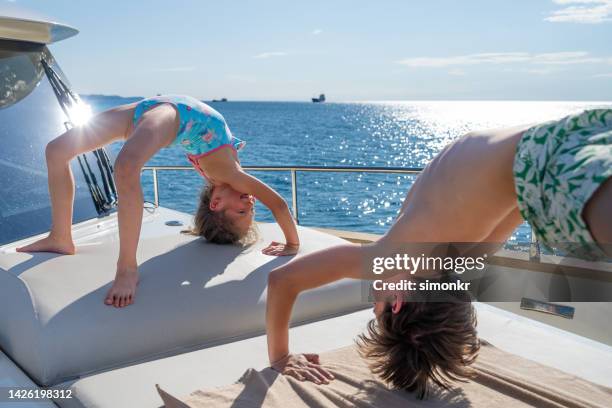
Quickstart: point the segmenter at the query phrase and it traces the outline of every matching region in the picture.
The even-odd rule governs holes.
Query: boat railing
[[[303,166],[242,166],[243,170],[250,171],[275,172],[289,172],[291,183],[291,204],[292,212],[297,224],[299,224],[298,198],[297,194],[298,190],[298,184],[297,173],[302,172],[358,173],[406,174],[417,175],[421,173],[424,168],[416,167],[387,167],[365,166],[361,167],[351,166],[318,166],[307,165]],[[194,171],[195,169],[190,166],[144,166],[143,171],[152,171],[154,202],[155,206],[159,206],[159,193],[158,172],[163,171]],[[533,232],[531,234],[531,243],[529,251],[529,261],[540,261],[540,247],[537,238]]]

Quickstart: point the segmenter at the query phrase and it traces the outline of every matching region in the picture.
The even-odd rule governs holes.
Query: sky
[[[289,1],[285,0],[233,1],[183,0],[104,0],[0,0],[2,2],[36,11],[80,29],[79,36],[49,46],[77,92],[84,94],[114,94],[124,96],[150,96],[159,93],[187,94],[204,99],[301,101],[325,92],[329,101],[418,100],[612,100],[612,0],[387,0],[369,1],[327,0]]]

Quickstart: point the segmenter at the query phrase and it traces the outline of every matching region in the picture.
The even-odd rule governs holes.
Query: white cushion
[[[142,238],[139,246],[140,282],[135,304],[123,309],[116,309],[103,304],[104,297],[114,276],[118,247],[116,235],[96,243],[80,246],[78,254],[73,256],[60,256],[49,254],[0,254],[0,347],[8,354],[40,385],[52,385],[99,371],[166,356],[263,333],[265,326],[265,294],[268,272],[291,259],[286,257],[278,258],[261,254],[261,249],[272,240],[282,241],[282,233],[276,224],[261,225],[261,241],[246,250],[233,246],[209,244],[200,239],[178,233],[178,227],[168,227],[165,233],[156,232]],[[363,307],[360,284],[356,281],[345,280],[307,293],[300,297],[294,313],[294,322],[306,321]],[[339,238],[306,228],[300,228],[302,254],[345,242]]]
[[[21,371],[4,353],[0,352],[0,407],[5,408],[15,407],[16,408],[56,408],[58,407],[49,400],[43,399],[28,402],[15,400],[9,401],[8,390],[32,390],[39,389],[36,384]]]

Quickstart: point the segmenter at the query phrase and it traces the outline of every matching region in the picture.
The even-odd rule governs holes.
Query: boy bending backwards
[[[380,240],[369,245],[341,245],[300,257],[272,271],[269,277],[267,305],[267,327],[269,358],[272,367],[281,373],[317,383],[328,383],[334,376],[321,365],[316,354],[292,355],[288,346],[288,331],[292,307],[300,292],[346,278],[363,279],[362,268],[364,259],[412,243],[488,243],[488,249],[500,247],[525,218],[541,242],[583,258],[592,260],[612,256],[612,108],[587,111],[543,124],[469,133],[443,149],[427,166],[410,189],[394,224]],[[430,382],[447,388],[450,380],[464,379],[469,373],[469,366],[475,359],[479,346],[475,328],[476,322],[474,309],[469,302],[403,302],[403,292],[388,292],[385,301],[376,301],[374,307],[375,319],[369,323],[367,333],[361,336],[359,344],[363,355],[371,360],[371,369],[394,387],[416,392],[420,398],[426,395]],[[415,279],[401,274],[392,279]]]

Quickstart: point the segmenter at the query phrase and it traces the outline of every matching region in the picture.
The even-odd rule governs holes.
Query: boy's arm
[[[332,378],[330,373],[318,365],[318,356],[314,355],[293,356],[289,352],[289,325],[292,309],[298,295],[303,291],[321,286],[345,278],[361,278],[365,247],[357,245],[346,244],[315,252],[295,259],[271,272],[269,278],[267,295],[266,320],[269,359],[273,368],[282,373],[294,376],[299,379],[305,379],[320,383]]]
[[[268,208],[269,208],[284,234],[286,241],[286,245],[275,244],[266,249],[265,253],[272,255],[287,255],[296,253],[300,243],[295,221],[290,212],[286,201],[274,190],[258,179],[240,170],[235,170],[224,182],[228,183],[234,190],[253,195]]]

